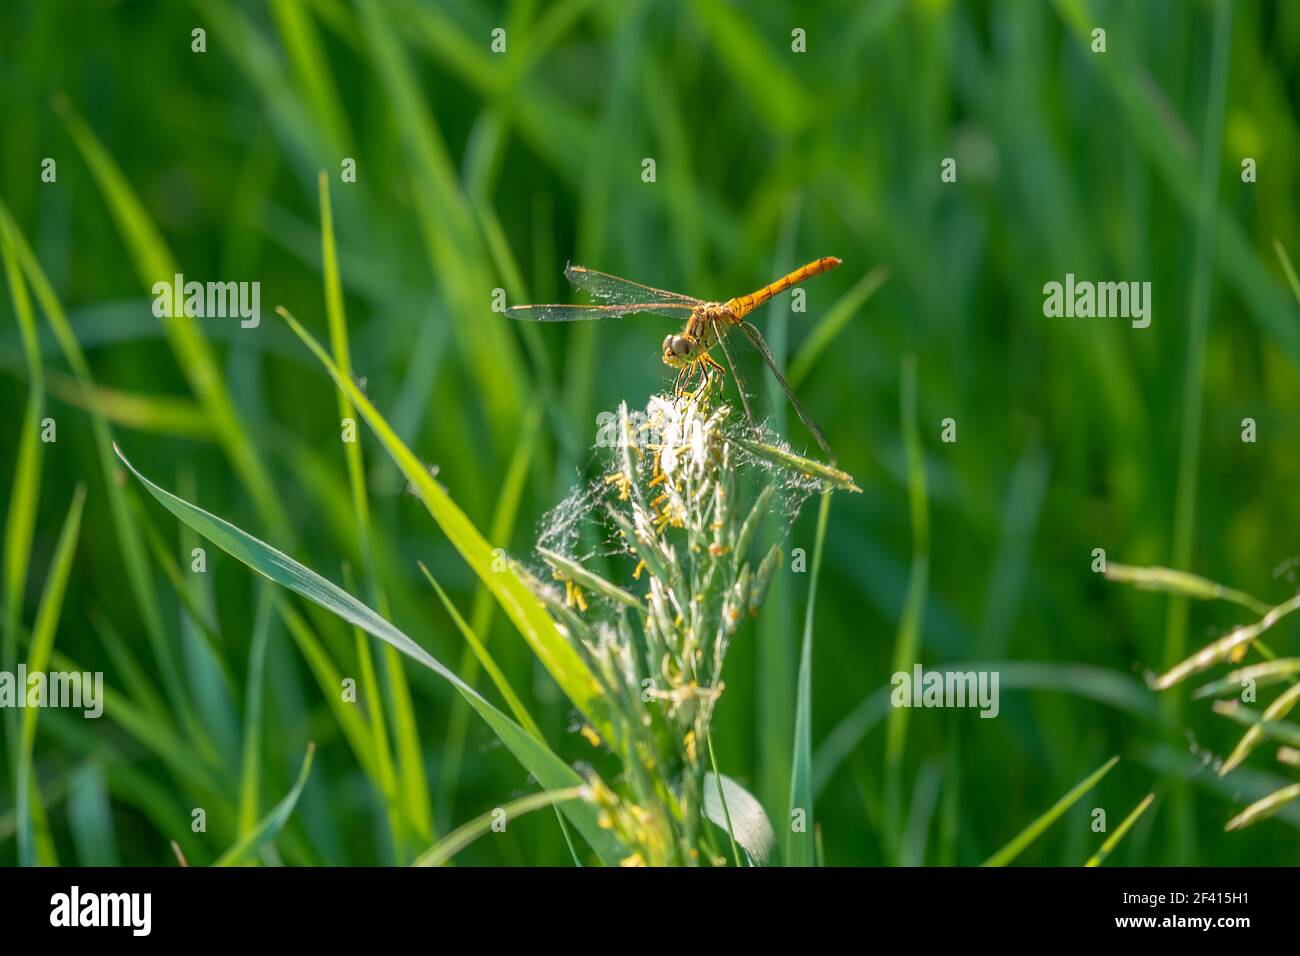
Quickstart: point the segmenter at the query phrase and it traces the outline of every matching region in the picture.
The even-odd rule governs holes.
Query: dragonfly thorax
[[[665,364],[675,368],[685,368],[701,360],[718,341],[721,330],[740,321],[727,303],[712,302],[699,305],[692,312],[682,333],[666,336],[662,346],[662,357]]]

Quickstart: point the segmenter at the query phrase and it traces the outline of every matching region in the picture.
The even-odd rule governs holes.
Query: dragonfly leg
[[[686,377],[684,394],[695,400],[708,382],[711,372],[711,367],[716,367],[717,363],[705,352],[702,357],[689,365],[685,371]]]
[[[702,357],[702,364],[706,366],[706,375],[710,375],[715,371],[720,374],[725,378],[725,370],[723,366],[714,359],[711,355],[706,352]]]

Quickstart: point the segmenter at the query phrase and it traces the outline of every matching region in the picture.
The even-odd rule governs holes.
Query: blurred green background
[[[755,318],[798,375],[798,390],[864,494],[835,496],[817,605],[812,696],[818,827],[829,864],[978,864],[1113,753],[1122,761],[1020,860],[1077,866],[1099,846],[1090,810],[1105,807],[1112,828],[1150,791],[1158,798],[1111,859],[1118,864],[1288,864],[1300,855],[1300,804],[1240,833],[1222,827],[1243,805],[1296,778],[1265,746],[1223,781],[1205,764],[1242,734],[1181,685],[1157,696],[1142,681],[1252,616],[1238,608],[1128,589],[1090,571],[1094,547],[1116,562],[1181,566],[1276,604],[1293,594],[1300,506],[1300,316],[1277,247],[1300,258],[1297,185],[1300,3],[1006,2],[649,3],[324,0],[125,2],[6,0],[0,12],[0,197],[49,279],[101,391],[114,438],[145,474],[342,583],[363,569],[332,383],[271,309],[281,303],[325,339],[317,171],[329,173],[356,378],[492,543],[526,555],[542,517],[592,465],[598,413],[643,402],[669,380],[656,351],[671,322],[647,316],[599,327],[519,326],[491,309],[496,287],[512,302],[566,301],[565,260],[709,299],[741,294],[823,254],[845,264],[808,284],[806,313],[778,298]],[[133,483],[123,488],[147,567],[147,589],[130,580],[92,426],[67,357],[36,302],[46,412],[58,425],[44,458],[20,619],[30,629],[75,486],[88,492],[54,648],[86,669],[101,670],[132,720],[42,712],[33,751],[50,851],[63,863],[170,864],[175,839],[192,863],[208,863],[233,841],[259,579],[209,545],[207,575],[189,573],[192,537]],[[285,863],[393,863],[384,796],[363,768],[285,621],[269,614],[257,808],[263,814],[293,783],[307,739],[319,746],[310,783],[275,852]],[[779,826],[789,792],[796,665],[808,576],[788,571],[732,646],[714,738],[721,768],[758,794]],[[392,618],[444,662],[461,663],[464,642],[415,566],[422,559],[470,616],[477,582],[362,426],[377,567]],[[434,830],[440,833],[533,788],[519,766],[435,677],[407,666]],[[922,663],[989,662],[1002,671],[1001,716],[981,721],[974,710],[914,710],[900,763],[887,766],[883,710],[909,579],[924,589],[919,644]],[[163,245],[187,279],[261,282],[261,325],[196,319],[206,346],[167,336],[149,308]],[[559,753],[574,763],[598,760],[551,681],[501,614],[490,619],[491,648]],[[1043,317],[1042,286],[1070,272],[1082,279],[1152,282],[1153,323]],[[31,380],[8,283],[0,305],[0,449],[6,514]],[[553,815],[541,812],[468,849],[460,864],[564,864],[569,858]],[[901,368],[914,354],[929,533],[912,527],[900,414]],[[357,646],[344,627],[304,611],[340,674],[357,673]],[[18,860],[12,746],[0,799],[0,861]],[[115,162],[144,217],[126,222],[103,178]],[[1297,625],[1283,620],[1269,638],[1278,653],[1296,652]],[[806,508],[787,547],[812,549],[814,508]],[[209,353],[217,384],[199,382],[193,349]],[[190,832],[192,807],[210,807],[208,833]],[[512,460],[522,481],[516,508],[507,493]],[[957,182],[940,182],[943,158],[957,159]],[[1106,29],[1106,53],[1090,51],[1092,28]],[[942,419],[957,421],[957,442],[940,442]],[[1257,161],[1258,181],[1242,183],[1242,158]],[[356,159],[356,183],[340,181],[343,158]],[[1258,442],[1242,443],[1244,417],[1257,421]],[[57,161],[57,182],[40,181],[45,157]]]

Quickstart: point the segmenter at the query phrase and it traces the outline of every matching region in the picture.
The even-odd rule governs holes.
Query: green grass
[[[5,711],[0,862],[175,864],[209,865],[240,844],[243,864],[406,864],[429,852],[456,864],[634,863],[630,804],[666,821],[672,862],[978,865],[1112,753],[1124,756],[1095,791],[1120,828],[1094,835],[1078,803],[1020,847],[1016,862],[1047,865],[1289,864],[1300,847],[1300,804],[1294,799],[1295,546],[1300,347],[1296,165],[1300,11],[1285,3],[872,4],[850,7],[546,4],[201,0],[151,9],[18,0],[0,11],[0,85],[7,105],[0,159],[0,375],[3,550],[0,670],[31,659],[105,674],[105,717]],[[671,323],[648,316],[575,327],[512,324],[496,305],[563,300],[566,259],[708,299],[736,295],[820,254],[845,264],[754,316],[839,456],[834,470],[800,456],[812,439],[784,408],[773,422],[790,448],[737,435],[732,449],[838,486],[832,512],[805,507],[769,567],[761,614],[730,636],[720,694],[692,743],[639,695],[612,708],[609,675],[578,641],[593,612],[539,604],[528,578],[617,597],[632,638],[652,613],[646,577],[693,560],[649,557],[641,575],[593,529],[535,553],[548,511],[606,472],[597,417],[661,392],[669,378],[655,354]],[[1001,674],[1001,714],[889,708],[889,675],[912,664]],[[1153,282],[1153,326],[1043,317],[1041,287],[1064,276]],[[261,282],[262,323],[152,316],[151,285],[178,272],[188,279]],[[658,713],[641,745],[667,763],[638,777],[619,714]],[[576,798],[483,831],[484,808],[544,806],[580,786],[614,806]],[[318,598],[250,572],[205,533]],[[790,803],[810,809],[805,833],[789,832]],[[208,53],[188,50],[194,20],[208,28]],[[791,22],[807,29],[808,53],[790,50]],[[1108,553],[1107,580],[1088,569],[1094,548]],[[1088,49],[1096,24],[1108,28],[1108,53]],[[510,46],[493,54],[486,38],[503,23]],[[136,480],[112,451],[115,441],[151,486]],[[939,181],[939,161],[952,156],[958,182]],[[1245,156],[1258,161],[1258,182],[1240,181]],[[956,444],[938,438],[946,417],[959,422]],[[207,808],[207,831],[191,830],[193,807]],[[817,572],[795,572],[796,547]]]
[[[1045,812],[1034,820],[1004,846],[985,861],[984,866],[997,867],[1005,866],[1014,861],[1021,853],[1097,784],[1120,760],[1116,755],[1081,781]]]

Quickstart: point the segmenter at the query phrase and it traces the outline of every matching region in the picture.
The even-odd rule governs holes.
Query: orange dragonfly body
[[[570,283],[600,300],[604,304],[554,305],[523,305],[507,308],[507,314],[516,319],[553,322],[600,319],[647,312],[686,321],[681,331],[665,337],[660,355],[664,363],[679,370],[678,391],[697,373],[705,377],[713,370],[722,371],[722,366],[709,354],[715,346],[720,346],[737,386],[747,418],[755,428],[763,424],[767,407],[762,370],[764,364],[776,379],[799,416],[828,457],[835,459],[823,434],[790,389],[761,333],[745,317],[776,295],[809,278],[840,265],[841,259],[823,256],[751,293],[721,302],[703,300],[655,288],[580,266],[567,265],[565,274]]]

